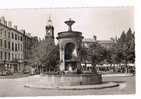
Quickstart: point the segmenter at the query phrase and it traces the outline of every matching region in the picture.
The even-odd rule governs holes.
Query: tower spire
[[[48,19],[46,27],[45,26],[46,32],[46,38],[53,38],[54,40],[54,29],[51,18],[49,15]]]
[[[49,16],[47,24],[48,25],[52,26],[52,23],[51,16]]]

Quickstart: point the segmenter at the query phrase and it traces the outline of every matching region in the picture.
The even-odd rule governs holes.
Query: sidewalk
[[[10,79],[23,78],[31,76],[30,74],[17,73],[12,74],[14,75],[2,76],[0,76],[0,79]]]
[[[135,76],[133,74],[129,73],[120,73],[118,74],[102,74],[102,77],[112,77],[117,76],[115,77],[119,76],[126,77]]]

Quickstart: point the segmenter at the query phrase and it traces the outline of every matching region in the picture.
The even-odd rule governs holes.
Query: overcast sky
[[[58,32],[69,30],[66,24],[64,24],[64,21],[68,20],[70,18],[76,21],[76,23],[72,26],[73,30],[82,32],[84,37],[87,38],[92,38],[94,34],[95,35],[96,35],[99,40],[107,40],[111,38],[112,37],[119,36],[123,30],[127,31],[130,26],[133,31],[134,29],[134,8],[132,7],[96,7],[94,8],[72,8],[46,9],[20,9],[0,10],[0,16],[5,16],[6,20],[9,20],[13,22],[11,23],[18,25],[18,29],[24,29],[28,32],[29,32],[33,35],[39,36],[39,37],[43,38],[45,35],[45,26],[50,15],[55,29],[55,37],[56,37]]]

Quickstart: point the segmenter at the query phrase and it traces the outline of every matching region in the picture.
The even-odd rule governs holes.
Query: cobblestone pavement
[[[129,77],[125,76],[127,77],[121,76],[117,76],[111,77],[113,76],[107,76],[103,77],[103,81],[105,82],[110,81],[114,81],[120,84],[120,86],[118,87],[108,88],[100,89],[96,89],[80,90],[53,90],[43,89],[27,88],[23,86],[27,83],[28,83],[29,79],[31,80],[32,78],[32,76],[29,77],[13,79],[0,79],[0,96],[4,96],[2,97],[9,96],[59,96],[66,95],[64,96],[69,95],[105,95],[109,94],[107,95],[120,94],[134,94],[135,92],[135,76]]]

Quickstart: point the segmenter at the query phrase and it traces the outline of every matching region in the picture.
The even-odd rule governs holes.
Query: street
[[[0,79],[0,96],[2,97],[11,96],[15,97],[13,96],[59,96],[66,95],[64,96],[69,95],[106,95],[123,94],[134,94],[135,92],[135,78],[134,76],[130,77],[126,77],[120,76],[114,77],[108,76],[110,77],[103,77],[103,80],[104,82],[109,81],[114,81],[120,84],[120,86],[118,87],[109,88],[99,89],[80,90],[53,90],[43,89],[29,88],[25,88],[24,86],[28,81],[32,79],[32,76],[28,77],[12,79]]]

